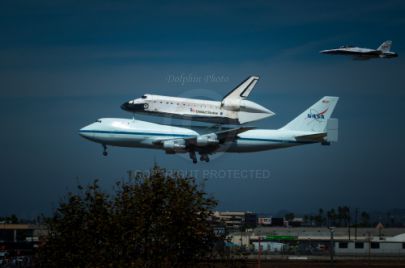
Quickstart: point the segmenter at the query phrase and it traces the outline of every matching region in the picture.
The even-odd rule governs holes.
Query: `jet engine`
[[[209,134],[211,135],[207,135],[199,136],[197,137],[196,142],[197,146],[217,145],[219,142],[218,138],[217,140],[217,135],[213,134]]]
[[[186,147],[185,142],[184,140],[169,140],[163,142],[163,149],[167,152],[165,153],[170,153],[185,152]]]

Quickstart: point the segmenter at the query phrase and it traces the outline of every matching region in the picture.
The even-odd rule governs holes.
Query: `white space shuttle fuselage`
[[[139,98],[124,103],[121,108],[130,112],[169,117],[220,124],[242,124],[263,119],[274,115],[273,112],[258,104],[245,99],[250,93],[259,78],[255,76],[251,76],[243,82],[223,98],[222,101],[216,101],[176,97],[158,95],[146,94]]]

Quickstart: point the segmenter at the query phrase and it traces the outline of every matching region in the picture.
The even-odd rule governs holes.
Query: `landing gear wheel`
[[[107,150],[107,146],[103,144],[103,153],[101,153],[105,156],[109,155],[108,154]]]
[[[189,155],[195,165],[197,163],[197,159],[195,151],[191,151],[190,150]]]
[[[200,161],[202,161],[209,162],[209,158],[208,154],[201,154],[200,157]]]

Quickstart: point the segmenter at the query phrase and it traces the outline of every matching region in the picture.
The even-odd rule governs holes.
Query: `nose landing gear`
[[[101,153],[105,156],[109,155],[108,154],[107,149],[107,147],[104,143],[103,146],[103,153]]]

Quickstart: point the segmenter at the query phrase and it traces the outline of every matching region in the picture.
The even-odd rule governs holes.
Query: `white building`
[[[405,233],[391,237],[381,238],[377,237],[359,240],[353,241],[339,241],[335,242],[335,251],[336,255],[405,255]]]

